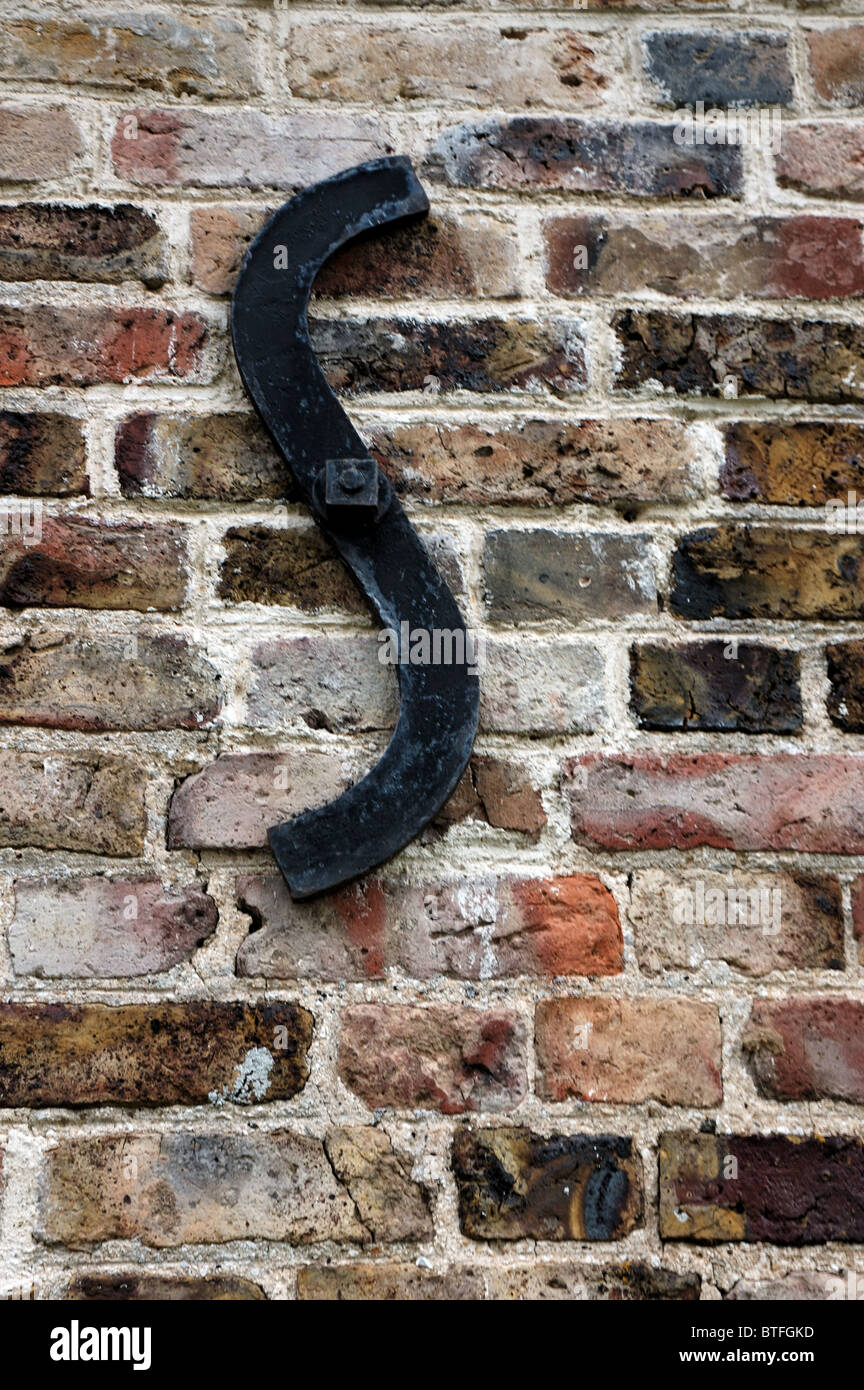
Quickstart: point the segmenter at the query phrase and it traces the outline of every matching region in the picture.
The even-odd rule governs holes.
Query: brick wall
[[[719,3],[544,5],[543,0],[437,5],[112,4],[11,6],[0,68],[0,480],[8,516],[34,525],[0,537],[0,1152],[0,1291],[13,1295],[305,1298],[841,1296],[864,1259],[864,989],[864,538],[828,527],[825,503],[864,489],[864,29],[855,0],[739,9]],[[302,508],[284,496],[284,469],[250,413],[227,343],[228,296],[243,250],[269,211],[311,180],[391,150],[412,155],[433,203],[426,223],[340,254],[320,279],[313,329],[321,360],[488,646],[480,734],[468,774],[435,824],[377,878],[313,903],[292,905],[265,847],[266,826],[334,795],[377,759],[394,716],[394,690],[361,600]],[[675,143],[676,107],[698,101],[783,108],[780,149]]]

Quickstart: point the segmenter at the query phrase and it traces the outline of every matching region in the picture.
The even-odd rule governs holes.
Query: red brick
[[[855,854],[864,853],[864,758],[856,754],[670,754],[638,753],[626,755],[588,755],[570,760],[564,767],[564,784],[570,797],[572,834],[577,843],[616,850],[690,848],[700,845],[742,850],[787,849],[818,853]]]
[[[186,552],[184,530],[175,524],[168,526],[141,524],[129,521],[101,521],[72,515],[65,517],[43,517],[41,537],[34,545],[18,534],[0,536],[0,602],[10,607],[38,606],[128,610],[175,610],[184,604],[186,588],[185,566]]]
[[[388,152],[377,120],[370,115],[293,113],[275,117],[256,110],[222,111],[169,108],[128,110],[120,115],[111,144],[116,174],[134,183],[159,187],[272,187],[295,191],[349,167]]]
[[[834,1099],[858,1105],[864,1103],[864,1003],[858,1000],[832,996],[817,998],[810,996],[775,1000],[761,999],[754,1000],[749,1021],[742,1036],[742,1046],[760,1094],[773,1100],[792,1101]]]
[[[0,724],[20,724],[91,731],[110,729],[148,730],[178,728],[197,729],[211,726],[221,706],[218,676],[214,668],[186,638],[173,634],[119,634],[109,637],[58,633],[37,638],[28,637],[0,650]]]
[[[857,201],[864,199],[864,125],[836,122],[809,122],[805,124],[784,124],[782,144],[774,156],[777,180],[782,187],[797,188],[806,193],[839,197]]]
[[[469,211],[454,215],[435,213],[418,222],[363,239],[336,252],[315,279],[314,296],[340,298],[350,295],[377,298],[409,298],[419,295],[434,299],[519,296],[521,283],[516,231],[512,224],[497,217]],[[193,208],[190,219],[192,281],[214,295],[232,291],[243,256],[271,210],[238,205]]]
[[[29,183],[61,178],[77,169],[83,148],[82,134],[71,114],[61,107],[47,107],[41,101],[36,105],[5,105],[0,108],[0,182],[20,182]]]
[[[7,935],[15,975],[43,978],[132,977],[165,971],[189,957],[216,928],[217,912],[214,900],[195,887],[170,888],[153,878],[110,879],[94,878],[20,878],[15,880],[15,912]]]
[[[640,294],[644,289],[680,297],[707,296],[723,299],[746,295],[761,299],[796,298],[813,300],[860,296],[864,291],[863,225],[859,219],[821,216],[763,217],[746,222],[732,217],[696,218],[680,215],[654,214],[634,220],[591,215],[552,218],[543,225],[547,258],[546,282],[554,294],[576,296],[591,294]]]
[[[202,383],[213,379],[216,367],[208,348],[211,331],[206,320],[197,313],[138,307],[97,307],[55,308],[44,306],[24,308],[0,304],[0,387],[65,385],[84,386],[113,383],[177,380],[182,379]]]
[[[523,1026],[515,1016],[506,1012],[485,1012],[446,1005],[425,1007],[367,1005],[349,1006],[342,1011],[338,1060],[339,1074],[343,1082],[372,1108],[391,1107],[406,1110],[432,1110],[451,1115],[474,1111],[507,1111],[518,1105],[527,1092],[526,1049]]]
[[[593,875],[580,874],[550,879],[463,875],[457,882],[426,881],[415,885],[400,880],[374,879],[309,902],[293,902],[280,875],[240,877],[237,881],[238,902],[252,917],[252,930],[237,954],[237,974],[278,979],[368,980],[382,978],[396,965],[413,978],[432,979],[440,975],[473,980],[523,976],[607,976],[623,969],[623,946],[616,902],[609,889]]]
[[[656,1100],[666,1105],[715,1106],[722,1102],[720,1024],[716,1006],[686,999],[612,999],[605,997],[545,1000],[537,1006],[535,1026],[540,1096],[551,1101],[573,1100],[627,1104]]]
[[[861,1241],[864,1236],[864,1146],[859,1138],[817,1135],[673,1133],[660,1135],[659,1158],[660,1233],[663,1240],[693,1241],[705,1243],[768,1242],[784,1246],[812,1245],[832,1241]]]
[[[0,1107],[131,1105],[158,1106],[234,1102],[248,1104],[290,1098],[303,1088],[308,1072],[306,1057],[312,1034],[312,1016],[307,1010],[286,1003],[160,1002],[130,1005],[0,1004]],[[284,1047],[273,1040],[284,1036]]]
[[[864,78],[861,73],[864,62],[864,26],[858,24],[811,31],[806,35],[811,75],[816,94],[820,101],[832,106],[852,107],[864,104]]]

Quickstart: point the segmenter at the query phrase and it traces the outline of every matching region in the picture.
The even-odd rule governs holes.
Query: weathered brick
[[[185,380],[202,383],[212,380],[216,369],[210,342],[210,326],[200,314],[191,311],[177,312],[163,308],[101,306],[51,307],[44,305],[23,308],[7,303],[0,306],[0,387],[69,385],[78,386],[131,382]]]
[[[809,996],[776,1000],[758,999],[753,1002],[750,1018],[742,1036],[742,1047],[759,1093],[773,1100],[812,1100],[833,1099],[860,1105],[864,1100],[864,1040],[862,1036],[864,1005],[861,1001],[846,998]]]
[[[725,427],[725,461],[721,468],[720,487],[725,496],[736,501],[756,500],[779,505],[817,507],[834,498],[846,499],[850,491],[864,494],[864,427],[853,422],[835,421],[746,422],[742,421]]]
[[[772,1279],[740,1279],[725,1296],[729,1301],[780,1301],[841,1300],[847,1297],[848,1282],[845,1277],[810,1270],[788,1272]]]
[[[0,537],[0,604],[14,608],[32,606],[171,611],[183,606],[186,588],[185,564],[186,554],[184,530],[175,523],[168,525],[102,520],[70,515],[63,517],[43,517],[39,541],[15,533]]]
[[[0,106],[0,182],[21,182],[30,183],[60,178],[75,171],[84,147],[81,131],[70,113],[61,107],[46,107],[41,101],[38,106],[16,106],[11,104]]]
[[[827,1241],[861,1241],[864,1236],[864,1145],[859,1138],[669,1133],[661,1135],[659,1155],[660,1201],[660,1234],[663,1239],[714,1243],[763,1241],[781,1245],[816,1244]]]
[[[465,20],[455,27],[445,21],[443,26],[402,28],[390,25],[293,24],[285,31],[285,76],[294,97],[342,102],[382,103],[420,101],[481,107],[517,104],[529,107],[587,107],[599,104],[620,62],[604,34],[585,35],[562,29],[508,28]]]
[[[244,875],[237,880],[238,905],[252,916],[252,929],[237,955],[237,974],[277,979],[367,980],[381,978],[395,965],[414,978],[429,979],[444,975],[473,980],[523,976],[603,976],[619,973],[623,967],[621,930],[614,896],[594,875],[580,874],[550,879],[463,875],[458,882],[407,883],[401,880],[374,879],[310,902],[293,902],[280,875]]]
[[[459,390],[493,394],[508,391],[538,392],[545,389],[564,393],[582,390],[587,383],[582,326],[575,320],[563,318],[540,323],[534,318],[447,320],[339,317],[311,322],[310,335],[316,356],[331,386],[342,395],[420,390],[431,385],[445,392]]]
[[[688,500],[703,493],[699,464],[707,443],[702,428],[666,419],[588,420],[528,419],[500,428],[479,424],[425,424],[398,426],[373,425],[365,431],[373,453],[392,479],[399,494],[414,500],[524,506],[542,506],[592,503]]]
[[[834,724],[848,732],[857,733],[864,732],[864,642],[860,641],[832,644],[826,648],[828,676],[830,687],[827,703],[828,714]]]
[[[432,825],[444,828],[467,819],[486,821],[492,826],[536,836],[546,824],[547,818],[542,805],[541,789],[534,785],[533,779],[520,762],[513,762],[492,756],[473,755],[455,790]]]
[[[303,111],[275,117],[253,109],[217,111],[176,108],[131,110],[120,114],[111,145],[115,172],[135,184],[162,187],[273,187],[295,191],[354,165],[388,153],[378,120],[366,114],[311,114]]]
[[[395,668],[380,661],[382,647],[377,638],[330,635],[274,639],[259,644],[252,653],[253,682],[248,697],[249,721],[256,726],[325,728],[330,731],[390,729],[394,726],[399,704]],[[556,641],[553,650],[491,639],[485,643],[480,718],[480,729],[504,732],[590,732],[602,722],[605,703],[603,659],[595,647],[579,642]]]
[[[421,1189],[410,1180],[410,1160],[393,1150],[381,1130],[361,1139],[357,1129],[332,1131],[324,1140],[285,1130],[234,1135],[203,1132],[118,1136],[67,1140],[50,1149],[43,1181],[39,1235],[44,1240],[80,1248],[113,1238],[140,1239],[144,1245],[159,1247],[258,1239],[303,1244],[312,1242],[422,1239],[428,1235],[428,1214]],[[345,1158],[346,1144],[355,1150]]]
[[[588,643],[559,639],[549,644],[527,644],[524,640],[510,642],[493,638],[484,644],[485,662],[482,675],[480,725],[483,730],[523,733],[590,733],[603,724],[606,700],[603,656],[596,646]]]
[[[573,1098],[584,1101],[631,1104],[653,1099],[667,1105],[714,1106],[722,1102],[720,1024],[716,1006],[689,999],[610,999],[604,998],[556,999],[539,1002],[535,1017],[535,1036],[539,1074],[538,1089],[541,1096],[554,1102]]]
[[[267,753],[225,754],[182,782],[175,791],[169,808],[168,848],[254,849],[267,847],[266,832],[270,827],[313,806],[324,804],[346,789],[352,780],[346,761],[340,754],[315,750],[284,754]]]
[[[277,530],[258,525],[229,528],[223,539],[225,557],[220,576],[219,597],[228,602],[274,603],[312,613],[333,609],[359,614],[368,612],[362,594],[342,561],[316,528]]]
[[[248,697],[248,719],[253,725],[283,728],[322,728],[329,731],[390,729],[394,726],[399,705],[395,668],[380,663],[379,654],[383,649],[375,637],[353,637],[336,634],[270,639],[257,645],[252,651],[252,680]]]
[[[616,1267],[537,1262],[529,1266],[451,1265],[441,1273],[412,1264],[381,1264],[322,1265],[300,1268],[297,1278],[297,1299],[304,1301],[532,1301],[559,1300],[588,1301],[698,1301],[702,1281],[698,1274],[683,1274],[630,1262]]]
[[[334,253],[314,282],[314,296],[340,298],[353,295],[387,298],[410,297],[420,294],[437,300],[458,297],[512,297],[520,295],[520,268],[515,227],[499,217],[467,211],[457,217],[444,213],[355,242]],[[218,205],[193,209],[190,220],[192,282],[214,295],[230,293],[247,247],[271,211],[247,206]]]
[[[674,314],[661,311],[626,309],[613,317],[620,359],[615,389],[636,389],[650,383],[681,394],[760,396],[768,398],[836,402],[864,400],[864,329],[854,324],[785,318],[771,319],[729,315]]]
[[[22,203],[17,205],[0,205],[0,281],[64,280],[117,283],[138,279],[151,289],[162,287],[168,277],[165,239],[154,215],[127,203],[105,206],[97,204]]]
[[[491,621],[514,622],[555,618],[578,622],[591,618],[619,618],[636,614],[656,612],[657,598],[648,536],[636,535],[556,533],[547,530],[511,531],[498,530],[487,534],[484,552],[487,606]]]
[[[218,672],[186,638],[175,634],[118,634],[111,638],[59,633],[49,635],[25,637],[11,646],[0,647],[0,724],[20,724],[79,730],[205,728],[214,722],[221,706]]]
[[[797,653],[764,646],[718,640],[675,646],[646,643],[630,647],[630,704],[642,728],[659,729],[738,731],[756,733],[799,731],[803,721],[800,686],[800,659]]]
[[[89,494],[90,488],[87,472],[83,425],[81,421],[59,414],[1,411],[0,416],[0,492],[7,494],[25,494],[67,496]]]
[[[214,900],[196,887],[168,887],[155,878],[21,878],[14,880],[15,911],[7,933],[14,974],[44,978],[131,977],[166,971],[187,958],[214,932],[218,916]]]
[[[122,13],[85,15],[69,20],[38,18],[8,18],[4,26],[4,46],[0,63],[0,78],[29,82],[61,82],[100,88],[145,89],[177,96],[242,97],[260,92],[257,64],[243,25],[231,18],[181,18],[153,12]]]
[[[777,970],[844,969],[842,888],[837,880],[796,873],[696,869],[674,873],[650,867],[633,873],[628,915],[634,928],[635,948],[641,972],[656,975],[668,970],[690,972],[721,961],[746,975],[760,977]]]
[[[330,1131],[325,1139],[325,1150],[336,1177],[349,1192],[363,1226],[374,1241],[411,1240],[430,1239],[434,1233],[426,1193],[411,1177],[412,1160],[393,1150],[388,1135],[377,1128],[354,1126]]]
[[[175,1003],[160,1001],[139,1006],[0,1003],[0,1106],[42,1107],[53,1106],[215,1104],[231,1101],[244,1104],[290,1098],[303,1088],[308,1074],[307,1053],[312,1038],[312,1014],[296,1005],[261,1001],[256,1004],[194,1001]]]
[[[0,845],[101,853],[109,855],[133,855],[142,853],[146,821],[144,803],[145,782],[139,765],[133,761],[103,755],[81,756],[54,754],[50,756],[28,755],[12,750],[0,752]]]
[[[505,1011],[480,1011],[447,1005],[417,1006],[362,1004],[342,1009],[337,1069],[343,1082],[373,1109],[383,1107],[430,1110],[452,1115],[473,1111],[507,1111],[517,1106],[527,1093],[526,1044],[523,1027],[516,1016]]]
[[[864,964],[864,876],[859,876],[853,882],[851,889],[851,901],[853,925],[853,933],[857,944],[859,963]]]
[[[523,1128],[501,1127],[476,1131],[460,1126],[453,1140],[452,1163],[458,1193],[460,1226],[466,1237],[487,1240],[613,1240],[627,1236],[642,1220],[642,1165],[629,1137],[552,1134],[546,1138]]]
[[[373,878],[308,901],[293,901],[280,874],[240,876],[236,881],[237,905],[252,917],[251,932],[239,948],[236,963],[237,975],[297,980],[352,981],[383,978],[387,968],[398,960],[398,947],[393,940],[401,888]]]
[[[782,144],[774,156],[776,176],[780,186],[796,188],[806,193],[841,197],[856,201],[864,200],[864,126],[854,123],[824,122],[784,125]]]
[[[762,755],[705,753],[658,755],[653,752],[604,756],[591,754],[573,759],[564,764],[564,785],[570,797],[572,834],[577,843],[614,849],[671,848],[688,849],[698,845],[749,850],[788,849],[819,853],[857,854],[864,851],[864,759],[853,753],[841,755],[766,753]]]
[[[740,194],[742,186],[741,150],[729,145],[693,148],[674,142],[675,125],[650,122],[590,122],[565,118],[523,116],[468,123],[443,132],[428,156],[430,166],[451,186],[524,190],[546,187],[578,192],[607,192],[640,196],[711,197]]]
[[[256,1301],[266,1300],[266,1295],[260,1286],[251,1280],[231,1275],[181,1276],[141,1273],[137,1272],[118,1274],[112,1272],[98,1275],[86,1274],[76,1275],[63,1293],[64,1301],[118,1302],[123,1301]]]
[[[248,205],[221,205],[194,207],[190,213],[190,278],[193,284],[212,294],[228,294],[232,292],[243,259],[253,239],[275,209],[265,209]]]
[[[369,616],[369,607],[361,591],[343,562],[316,527],[278,529],[257,525],[230,528],[222,539],[226,557],[220,573],[219,596],[230,603],[252,602],[293,607],[309,613],[333,610]],[[431,557],[457,598],[465,591],[459,560],[448,537],[428,536],[423,538]]]
[[[601,215],[554,217],[544,224],[548,285],[557,295],[612,294],[640,294],[646,289],[679,297],[706,296],[723,299],[746,295],[762,299],[790,298],[825,299],[859,296],[864,292],[864,252],[862,248],[862,222],[856,218],[801,215],[792,217],[759,217],[746,221],[728,216],[707,218],[660,213],[627,220]]]
[[[119,422],[115,431],[115,464],[124,497],[175,498],[226,501],[296,500],[297,493],[287,467],[257,416],[249,413],[229,413],[209,415],[137,413]]]
[[[786,33],[740,29],[734,33],[715,31],[688,31],[675,30],[650,32],[643,37],[645,70],[662,103],[676,107],[704,102],[706,107],[789,105],[793,102],[794,88]]]
[[[864,616],[864,541],[855,534],[841,535],[776,527],[725,526],[701,528],[680,538],[673,560],[673,581],[668,603],[676,616],[693,620],[713,617],[839,620]]]
[[[809,31],[806,36],[811,77],[817,97],[830,106],[855,107],[864,103],[864,77],[861,72],[864,59],[864,26],[858,24]]]

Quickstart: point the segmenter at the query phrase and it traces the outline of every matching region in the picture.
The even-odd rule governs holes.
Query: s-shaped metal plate
[[[382,158],[343,172],[302,192],[276,212],[249,247],[232,298],[233,348],[244,384],[323,532],[356,577],[383,624],[397,633],[437,630],[463,634],[464,652],[470,647],[462,614],[399,502],[328,385],[309,341],[307,303],[317,271],[338,248],[364,233],[426,214],[429,203],[407,157]],[[435,816],[457,784],[470,756],[478,719],[479,687],[476,671],[465,661],[452,664],[399,664],[400,712],[392,738],[377,766],[336,800],[271,828],[267,838],[293,898],[300,899],[331,889],[371,870],[401,849]]]

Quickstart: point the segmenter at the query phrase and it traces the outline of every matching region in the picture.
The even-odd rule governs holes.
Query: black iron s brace
[[[383,624],[396,632],[435,629],[462,633],[468,651],[468,638],[459,608],[395,495],[327,383],[308,338],[307,307],[313,282],[322,265],[336,250],[363,233],[428,213],[429,202],[408,158],[394,157],[368,162],[307,189],[278,210],[249,247],[232,298],[232,333],[235,356],[246,388],[322,531],[354,574]],[[399,663],[400,712],[393,736],[377,766],[336,800],[271,828],[268,840],[293,898],[307,898],[361,876],[399,851],[436,815],[457,784],[470,756],[478,720],[479,686],[476,670],[468,662],[414,665]],[[290,268],[283,269],[275,248],[286,247]]]

